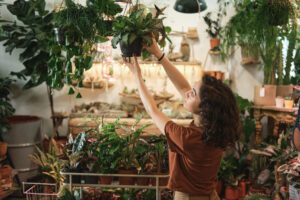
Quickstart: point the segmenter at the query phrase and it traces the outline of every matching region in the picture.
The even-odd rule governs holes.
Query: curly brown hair
[[[213,77],[207,75],[203,75],[202,82],[199,93],[200,99],[200,114],[201,124],[203,128],[203,136],[202,138],[206,144],[208,144],[224,149],[229,146],[232,146],[239,139],[241,126],[240,125],[240,120],[239,111],[235,97],[233,93],[229,87],[221,81]]]

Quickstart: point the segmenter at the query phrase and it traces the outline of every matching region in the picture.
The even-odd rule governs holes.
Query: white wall
[[[253,93],[254,85],[260,85],[263,79],[263,74],[258,65],[245,67],[240,64],[241,56],[238,48],[233,58],[224,63],[216,56],[207,55],[209,48],[209,38],[205,30],[206,26],[202,18],[208,11],[217,12],[217,0],[206,1],[208,9],[200,14],[184,14],[176,12],[173,8],[175,0],[163,0],[148,1],[144,0],[139,2],[146,3],[149,7],[154,3],[161,7],[168,6],[165,12],[166,17],[165,24],[171,26],[174,31],[187,31],[187,27],[197,27],[200,39],[196,42],[191,41],[193,52],[191,59],[204,63],[206,59],[204,70],[220,70],[226,72],[226,76],[232,80],[231,88],[241,96],[253,100]],[[131,75],[117,64],[114,65],[116,79],[115,86],[107,90],[92,90],[82,89],[81,92],[84,98],[75,100],[75,96],[67,96],[65,87],[62,91],[55,91],[54,96],[55,110],[69,112],[76,104],[87,103],[97,101],[105,101],[111,103],[119,103],[120,99],[118,93],[123,90],[124,84],[130,88],[135,88]],[[47,96],[46,86],[44,85],[25,91],[21,90],[21,87],[24,82],[18,81],[14,88],[12,96],[12,102],[16,110],[16,114],[24,114],[37,115],[45,119],[44,128],[44,132],[50,134],[51,130],[50,111]],[[12,55],[6,54],[1,43],[0,50],[0,72],[1,76],[7,75],[12,71],[18,71],[22,69],[22,65],[18,60],[18,52],[14,52]],[[149,87],[157,91],[161,91],[163,87],[164,79],[163,71],[160,72],[154,67],[149,75],[149,69],[144,69],[146,82]],[[197,78],[193,74],[199,74],[200,69],[196,67],[181,66],[180,68],[185,74],[190,82],[194,82]],[[179,51],[181,37],[173,36],[172,39],[176,47],[175,52]],[[8,13],[5,8],[1,8],[1,16],[6,19],[14,19]],[[174,93],[178,96],[173,86],[167,81],[167,90]],[[48,7],[53,9],[54,1],[48,1]],[[66,133],[66,129],[67,125],[65,124],[62,132]],[[119,54],[118,51],[113,54]],[[8,2],[14,2],[10,0]]]

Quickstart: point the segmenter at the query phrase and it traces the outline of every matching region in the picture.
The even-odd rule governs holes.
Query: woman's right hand
[[[146,50],[152,54],[157,58],[160,58],[162,55],[163,54],[158,45],[157,42],[153,36],[152,39],[152,44],[149,46],[144,45],[146,46],[144,46]]]

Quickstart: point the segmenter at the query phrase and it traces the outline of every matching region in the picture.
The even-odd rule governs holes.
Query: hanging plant
[[[121,49],[123,57],[141,56],[143,44],[148,46],[152,44],[152,37],[154,36],[157,40],[160,46],[163,47],[166,45],[166,40],[171,42],[167,34],[171,32],[171,28],[163,25],[163,18],[158,18],[162,13],[163,9],[159,9],[156,5],[156,12],[155,16],[144,7],[138,4],[131,8],[128,16],[118,16],[113,24],[113,35],[112,44],[113,48],[117,48],[117,45],[120,44]],[[146,55],[146,52],[143,52],[143,55]]]
[[[289,20],[289,16],[292,14],[293,15],[294,10],[291,2],[289,1],[291,0],[268,0],[268,5],[266,8],[266,13],[268,17],[268,21],[270,25],[274,26],[278,26],[285,25],[287,24]]]
[[[111,35],[112,29],[111,25],[115,15],[122,11],[121,7],[112,0],[88,0],[85,7],[70,0],[65,0],[64,3],[65,3],[64,7],[54,14],[54,21],[57,32],[57,43],[52,46],[54,51],[52,51],[53,55],[50,63],[54,66],[62,60],[65,65],[65,82],[70,86],[75,79],[78,87],[82,87],[83,74],[85,70],[90,69],[92,65],[94,56],[91,50],[96,43],[104,42],[108,40],[106,36]],[[81,94],[77,94],[77,98],[81,98]],[[64,37],[62,39],[60,32],[62,32]],[[63,57],[61,52],[65,52]],[[75,91],[70,90],[70,94]]]

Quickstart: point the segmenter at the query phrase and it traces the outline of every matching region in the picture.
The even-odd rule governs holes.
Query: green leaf
[[[132,44],[137,38],[136,34],[130,34],[128,44]]]
[[[111,41],[111,45],[112,43],[113,48],[117,48],[117,45],[120,41],[120,36],[118,36],[114,37]]]
[[[76,98],[82,98],[81,94],[78,92],[76,96]]]
[[[170,26],[165,26],[164,29],[166,33],[170,33],[172,30]]]
[[[102,43],[107,41],[110,40],[106,37],[100,36],[96,36],[96,42]]]
[[[129,41],[129,35],[130,37],[129,33],[125,33],[122,37],[121,40],[123,41],[121,42],[127,45],[130,44]]]
[[[74,89],[71,87],[69,87],[68,94],[71,95],[75,93]]]

